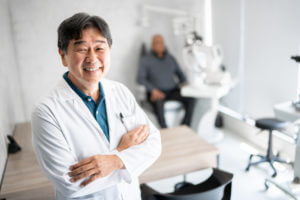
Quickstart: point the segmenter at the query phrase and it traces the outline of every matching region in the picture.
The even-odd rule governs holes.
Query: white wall
[[[10,12],[8,2],[8,0],[0,0],[0,34],[1,32],[0,42],[1,46],[0,51],[0,92],[1,96],[0,101],[0,152],[0,180],[1,182],[2,173],[5,162],[6,156],[6,148],[5,141],[6,135],[12,134],[15,124],[24,120],[23,106],[21,98],[21,94],[19,78],[17,56],[14,48],[13,41],[13,34],[11,29]]]
[[[18,64],[17,55],[14,46],[13,37],[13,33],[11,29],[10,12],[7,0],[0,0],[0,30],[1,34],[0,41],[1,46],[0,51],[0,91],[1,95],[0,102],[0,118],[1,124],[0,129],[0,133],[5,134],[11,134],[13,128],[15,123],[20,122],[24,120],[23,105],[21,98],[20,82],[19,79],[20,75],[18,71]]]
[[[241,41],[240,32],[240,0],[226,0],[220,1],[216,0],[212,0],[212,13],[213,35],[213,43],[221,45],[224,55],[224,59],[223,63],[228,71],[230,72],[233,78],[240,78],[239,62],[240,52],[240,39]],[[239,110],[241,106],[240,97],[242,96],[240,83],[229,93],[229,95],[222,99],[222,103],[230,107],[235,110]]]
[[[294,99],[296,95],[297,81],[297,66],[295,62],[290,60],[290,56],[298,53],[300,42],[300,14],[299,10],[300,6],[300,1],[294,0],[269,0],[261,1],[257,0],[246,1],[245,44],[245,111],[260,116],[266,115],[265,113],[272,113],[272,106],[276,103]]]
[[[300,6],[300,1],[294,0],[287,0],[283,1],[279,0],[245,0],[245,19],[244,23],[245,27],[244,43],[243,78],[242,83],[245,86],[236,88],[229,97],[225,100],[232,108],[237,109],[239,104],[239,98],[243,99],[241,113],[255,117],[259,117],[273,115],[272,106],[276,103],[284,101],[292,100],[296,97],[297,79],[297,65],[294,61],[290,60],[290,56],[298,53],[300,44],[300,14],[299,10]],[[239,64],[240,26],[240,1],[234,0],[219,1],[215,0],[213,3],[214,29],[214,39],[224,47],[225,53],[225,63],[234,74],[238,74]]]
[[[191,0],[184,1],[180,0],[167,0],[161,1],[157,0],[153,1],[149,0],[126,0],[122,1],[116,0],[107,1],[103,0],[63,0],[59,1],[47,0],[11,0],[10,4],[12,15],[13,30],[15,35],[17,54],[17,60],[19,61],[22,87],[25,109],[26,120],[29,120],[32,107],[37,102],[39,98],[47,93],[59,80],[66,69],[62,67],[57,52],[57,35],[56,30],[61,21],[77,12],[86,12],[101,16],[109,23],[113,37],[112,58],[112,67],[107,77],[117,80],[126,84],[133,90],[135,83],[141,44],[143,40],[149,41],[152,35],[156,33],[162,33],[166,38],[166,42],[170,51],[176,55],[181,56],[181,48],[182,38],[175,38],[172,32],[171,21],[171,17],[155,14],[151,15],[152,19],[149,28],[143,28],[138,25],[138,20],[141,16],[141,8],[144,3],[153,5],[185,10],[191,12],[203,13],[203,1]]]

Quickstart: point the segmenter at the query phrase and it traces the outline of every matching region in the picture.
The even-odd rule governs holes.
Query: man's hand
[[[137,145],[145,141],[149,135],[149,127],[146,125],[141,125],[139,126],[131,131],[130,131],[123,135],[121,140],[117,148],[117,149],[119,152],[124,150],[132,146]]]
[[[165,98],[165,94],[161,91],[157,89],[153,89],[151,92],[150,100],[153,101],[154,101],[158,100],[163,99]]]
[[[96,155],[82,160],[76,164],[70,166],[70,170],[69,175],[71,177],[70,181],[75,182],[84,178],[89,177],[88,179],[81,183],[81,186],[85,186],[95,180],[99,178],[104,177],[110,174],[114,171],[120,169],[124,167],[123,163],[119,157],[115,155]]]
[[[124,168],[124,165],[120,158],[116,155],[96,155],[82,160],[76,164],[70,166],[70,170],[69,175],[71,177],[70,181],[75,182],[84,178],[89,177],[88,179],[81,183],[81,186],[85,186],[95,180],[99,178],[104,177],[110,174],[114,171]],[[124,150],[132,146],[137,145],[145,141],[149,135],[149,127],[146,125],[141,125],[133,130],[123,135],[121,141],[118,146],[116,150],[120,151]]]
[[[188,85],[188,83],[187,82],[183,82],[180,86],[180,88],[181,88]]]

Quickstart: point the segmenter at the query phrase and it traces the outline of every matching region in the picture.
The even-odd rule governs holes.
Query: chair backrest
[[[171,195],[163,194],[153,195],[155,196],[157,200],[221,200],[223,197],[223,188],[221,188],[217,191],[212,191],[200,193],[198,193],[187,195],[189,194],[183,195]]]
[[[159,193],[156,191],[152,193],[152,196],[148,196],[145,200],[151,199],[160,200],[230,200],[231,194],[231,185],[233,174],[220,170],[214,169],[212,175],[205,181],[196,185],[192,185],[178,190],[172,193],[165,194]],[[152,190],[147,190],[150,191]]]

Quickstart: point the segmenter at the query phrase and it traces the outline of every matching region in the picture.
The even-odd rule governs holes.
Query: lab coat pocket
[[[128,130],[126,131],[130,131],[137,127],[138,125],[137,121],[136,116],[133,112],[132,114],[126,115],[123,116],[123,123],[125,127]]]

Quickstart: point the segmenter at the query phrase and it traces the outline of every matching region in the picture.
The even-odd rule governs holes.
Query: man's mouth
[[[84,67],[83,69],[87,71],[92,72],[97,70],[103,67],[101,66],[97,66],[99,67]]]

